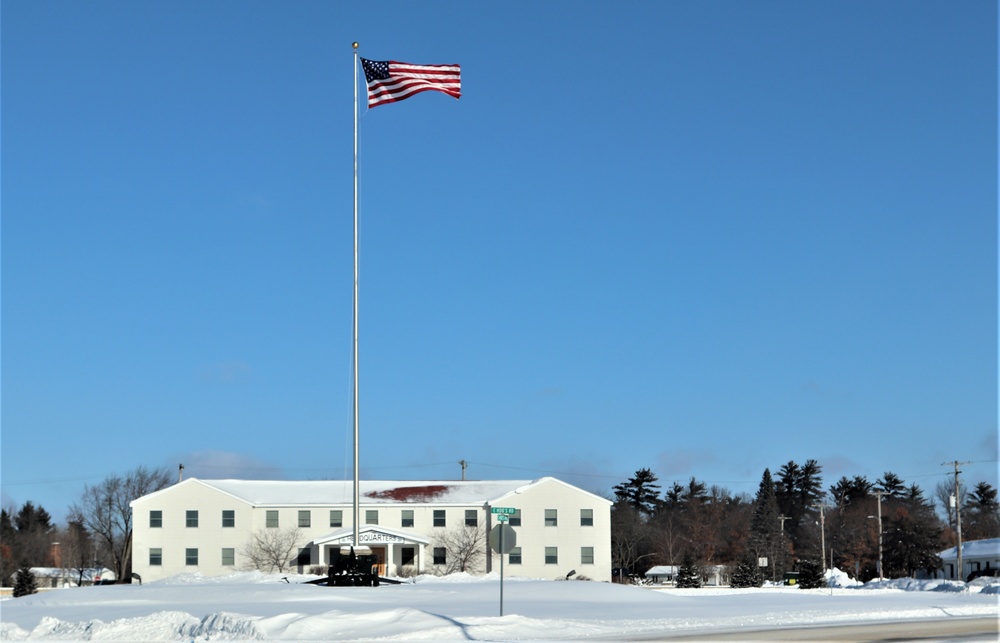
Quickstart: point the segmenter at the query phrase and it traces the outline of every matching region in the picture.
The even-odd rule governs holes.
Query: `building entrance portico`
[[[418,574],[424,572],[424,550],[430,541],[414,534],[382,528],[375,525],[366,525],[359,530],[359,544],[370,548],[373,555],[378,557],[378,575],[404,575],[409,569]],[[313,549],[318,551],[318,559],[325,565],[332,565],[341,554],[341,547],[353,545],[353,530],[349,528],[336,531],[314,540],[311,544]]]

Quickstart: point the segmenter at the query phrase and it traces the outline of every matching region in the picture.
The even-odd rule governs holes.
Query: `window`
[[[509,552],[508,559],[508,563],[514,565],[514,564],[518,565],[522,564],[521,551],[521,547],[515,547]]]
[[[593,509],[580,509],[580,526],[584,526],[593,527]]]
[[[366,510],[365,515],[365,524],[374,525],[379,525],[378,514],[378,510]]]
[[[413,547],[401,547],[401,565],[406,566],[414,565],[415,563],[416,549]]]
[[[300,548],[298,553],[297,560],[297,565],[302,566],[311,565],[311,548],[307,547],[305,548]]]
[[[149,551],[149,566],[162,566],[162,548],[151,548]]]
[[[446,549],[443,547],[434,547],[433,550],[433,565],[446,565]]]
[[[401,523],[401,527],[414,527],[414,514],[413,510],[402,510]]]
[[[198,565],[198,548],[186,548],[185,551],[185,564],[190,566],[194,566]]]
[[[311,510],[300,510],[298,513],[298,528],[311,528]]]
[[[433,510],[433,527],[445,527],[446,523],[445,510]]]
[[[329,526],[339,528],[343,526],[343,514],[342,510],[330,510],[330,522]]]
[[[553,527],[557,526],[557,509],[546,509],[544,515],[544,525],[547,527]]]
[[[465,511],[465,525],[468,527],[478,527],[478,511],[474,509],[470,509]]]
[[[235,527],[235,510],[222,510],[222,528],[231,528]]]
[[[545,564],[558,564],[558,547],[545,547]]]
[[[222,566],[235,566],[235,548],[222,548]]]
[[[186,510],[186,527],[191,528],[198,528],[198,510]]]
[[[158,510],[151,510],[149,514],[149,528],[162,528],[162,511]]]
[[[581,564],[594,564],[594,547],[581,547]]]
[[[279,528],[279,515],[277,510],[266,510],[266,528]]]
[[[521,527],[521,509],[516,509],[514,514],[509,516],[509,525],[513,527]]]

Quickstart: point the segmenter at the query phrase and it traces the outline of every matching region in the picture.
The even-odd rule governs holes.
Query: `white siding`
[[[420,542],[386,547],[390,575],[398,572],[402,546],[415,546],[420,569],[432,571],[432,552],[444,532],[465,526],[465,511],[475,509],[479,528],[485,530],[499,524],[489,510],[493,506],[515,507],[522,510],[522,525],[514,528],[522,554],[522,565],[505,565],[505,574],[548,579],[563,578],[570,570],[595,580],[611,580],[610,539],[610,510],[611,502],[550,477],[527,483],[512,481],[499,496],[461,502],[395,502],[382,500],[360,505],[361,528],[365,526],[366,510],[378,510],[378,529],[404,535],[409,534]],[[299,510],[311,511],[311,527],[301,529],[299,548],[352,526],[353,510],[349,503],[254,504],[236,495],[241,489],[237,480],[218,485],[231,491],[225,493],[208,481],[190,479],[134,501],[133,569],[145,582],[181,573],[197,572],[209,576],[225,574],[247,566],[240,553],[253,531],[266,529],[267,511],[278,511],[280,529],[298,527]],[[488,552],[477,572],[499,569],[499,555]],[[311,565],[325,565],[326,545],[313,547]],[[343,511],[342,529],[329,527],[330,510]],[[235,549],[235,567],[222,566],[222,549]],[[546,528],[544,518],[546,508],[557,510],[558,526]],[[235,511],[235,527],[222,528],[222,510]],[[545,564],[545,547],[558,547],[558,564]],[[162,566],[149,566],[149,555],[152,548],[162,549]],[[593,526],[580,526],[580,509],[593,510]],[[149,511],[162,511],[162,528],[149,527]],[[184,526],[187,510],[198,510],[198,528]],[[433,527],[434,510],[446,511],[446,528]],[[198,565],[185,564],[185,549],[198,548]],[[401,527],[402,510],[413,510],[414,527]],[[582,547],[593,547],[594,563],[581,563]],[[294,492],[312,493],[304,482],[294,488]],[[487,482],[491,490],[504,488],[503,482]],[[294,561],[298,547],[290,555]]]

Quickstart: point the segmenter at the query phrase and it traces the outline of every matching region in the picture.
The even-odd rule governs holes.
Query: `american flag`
[[[379,105],[403,100],[417,93],[430,90],[439,91],[457,98],[461,96],[460,65],[419,65],[395,61],[374,61],[361,58],[362,66],[366,77],[368,89],[368,106],[373,107]]]

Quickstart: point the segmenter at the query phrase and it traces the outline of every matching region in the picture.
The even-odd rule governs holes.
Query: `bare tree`
[[[244,567],[267,572],[284,572],[292,564],[292,553],[298,545],[301,537],[301,533],[298,527],[283,529],[267,528],[254,531],[239,554],[246,560]]]
[[[83,523],[101,546],[103,558],[113,570],[118,582],[131,583],[131,546],[133,522],[130,503],[139,497],[166,487],[173,482],[173,474],[168,468],[150,469],[140,466],[123,476],[113,475],[94,486],[86,485],[80,501],[70,508],[71,513],[82,517]]]
[[[73,571],[78,587],[83,585],[83,577],[87,569],[93,566],[94,546],[93,541],[84,524],[84,517],[79,514],[72,514],[68,517],[66,527],[60,532],[60,539],[62,555],[62,561],[65,568]]]
[[[618,568],[628,570],[628,574],[638,574],[641,566],[646,569],[650,561],[655,555],[651,549],[652,531],[650,527],[639,510],[625,502],[617,502],[612,510],[611,543],[612,565]]]
[[[436,538],[438,546],[445,548],[446,554],[444,573],[463,572],[482,569],[481,563],[485,560],[487,541],[485,529],[479,526],[463,525],[449,529]]]

